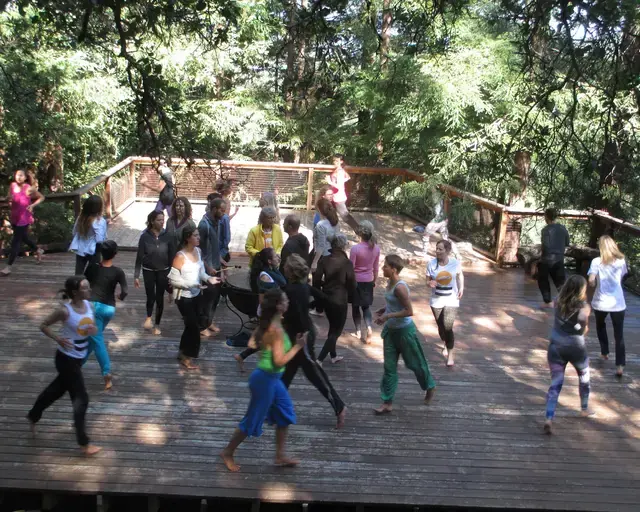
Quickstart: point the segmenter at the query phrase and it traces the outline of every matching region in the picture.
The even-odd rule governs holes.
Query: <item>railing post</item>
[[[311,210],[313,206],[313,197],[314,175],[314,168],[310,167],[308,171],[308,178],[307,195],[307,199],[306,204],[307,212]]]
[[[104,198],[106,218],[111,219],[112,217],[111,190],[111,175],[105,180],[105,194]]]
[[[73,197],[73,201],[74,215],[76,219],[78,218],[81,212],[81,195],[77,195]]]
[[[499,215],[499,221],[497,237],[496,241],[495,254],[495,259],[498,264],[502,263],[504,252],[504,247],[507,235],[507,229],[509,222],[510,218],[509,214],[506,210],[502,209]]]
[[[129,164],[129,187],[130,195],[129,199],[137,199],[136,184],[136,176],[135,178],[136,165],[135,160]]]

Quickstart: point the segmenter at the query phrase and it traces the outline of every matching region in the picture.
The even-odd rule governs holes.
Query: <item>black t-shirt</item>
[[[128,293],[126,278],[124,271],[120,268],[115,266],[107,267],[97,264],[89,266],[86,272],[86,276],[91,286],[91,301],[98,302],[115,307],[115,293],[116,285],[120,284],[121,293],[118,299],[124,300]]]
[[[289,237],[283,247],[281,253],[281,260],[280,269],[281,273],[284,273],[284,266],[288,257],[293,254],[297,254],[303,258],[309,264],[309,255],[310,245],[309,241],[305,235],[299,233]]]

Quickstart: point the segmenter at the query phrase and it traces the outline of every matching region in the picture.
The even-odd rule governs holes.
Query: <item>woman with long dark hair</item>
[[[628,273],[628,269],[624,255],[610,236],[602,235],[598,242],[601,257],[594,258],[588,271],[590,287],[595,287],[595,291],[591,305],[595,314],[597,334],[601,349],[601,358],[607,361],[609,352],[609,342],[607,334],[606,317],[610,315],[613,327],[615,342],[615,361],[617,377],[622,377],[626,360],[623,332],[626,304],[622,284]]]
[[[356,290],[353,297],[352,308],[352,316],[356,331],[352,335],[366,343],[371,343],[373,322],[372,313],[370,309],[373,302],[373,292],[378,275],[379,267],[380,248],[375,242],[373,231],[373,224],[369,221],[362,221],[359,227],[359,234],[361,242],[353,247],[350,252],[350,259],[353,265],[356,279]],[[362,328],[362,320],[363,316],[366,329]]]
[[[550,338],[547,357],[551,376],[551,385],[547,394],[546,419],[544,426],[545,433],[552,434],[552,424],[560,392],[563,384],[566,365],[571,362],[579,376],[579,392],[581,404],[581,415],[585,417],[591,415],[588,406],[590,390],[590,376],[589,361],[585,341],[591,309],[587,302],[587,282],[581,275],[571,275],[561,288],[556,302],[554,322]]]
[[[190,203],[186,197],[180,196],[175,199],[171,208],[171,215],[166,224],[166,231],[174,237],[174,242],[176,249],[179,245],[182,238],[182,232],[187,226],[196,227],[196,225],[192,218],[192,208]]]
[[[169,275],[170,282],[176,292],[175,294],[177,306],[183,318],[185,327],[181,338],[178,357],[181,365],[188,369],[198,369],[192,360],[199,356],[201,338],[199,324],[200,302],[203,288],[208,284],[215,285],[220,282],[220,278],[209,276],[206,272],[199,247],[200,235],[197,228],[186,227],[183,231],[181,244],[182,248],[175,256]]]
[[[279,270],[280,258],[273,248],[264,248],[254,258],[249,277],[251,291],[259,296],[258,317],[261,315],[261,305],[264,295],[268,290],[276,288],[283,288],[286,284],[286,280]],[[240,353],[234,356],[242,371],[243,367],[243,363],[246,358],[258,351],[253,344],[253,339],[249,347]]]
[[[134,274],[134,284],[136,288],[140,288],[140,273],[142,268],[146,297],[146,319],[142,327],[148,330],[152,330],[153,335],[161,335],[160,324],[164,308],[164,295],[168,288],[168,276],[176,251],[174,236],[164,230],[164,212],[155,210],[147,216],[147,228],[140,236]],[[156,309],[155,322],[152,321],[154,304]]]
[[[89,401],[82,373],[82,364],[87,354],[89,343],[89,337],[97,334],[93,310],[88,300],[91,292],[89,283],[83,275],[68,277],[61,292],[64,299],[69,300],[63,306],[56,309],[43,321],[40,327],[41,331],[58,344],[55,359],[55,364],[58,375],[54,380],[39,396],[27,416],[34,434],[36,424],[41,418],[44,411],[68,391],[73,405],[73,412],[77,441],[85,455],[93,455],[100,451],[99,447],[90,445],[85,429],[85,417]],[[57,323],[64,324],[58,335],[51,330],[51,326]]]
[[[320,216],[320,221],[314,226],[313,233],[313,248],[310,255],[311,264],[309,269],[314,276],[318,269],[318,265],[322,258],[328,257],[331,252],[331,244],[336,235],[340,233],[339,219],[336,210],[330,201],[323,196],[316,202],[316,209]],[[324,312],[322,301],[316,301],[314,310],[310,310],[310,314],[318,316],[322,316]]]
[[[101,244],[107,239],[107,221],[102,217],[103,205],[102,198],[98,195],[92,195],[85,200],[82,206],[82,210],[74,225],[73,232],[73,239],[69,249],[76,254],[76,260],[75,275],[83,275],[88,265],[100,262],[100,250]]]
[[[235,463],[234,454],[238,446],[248,437],[259,437],[262,433],[262,427],[265,420],[276,426],[276,437],[275,464],[282,467],[294,467],[298,462],[285,456],[285,445],[288,426],[295,423],[296,419],[292,400],[281,378],[286,366],[304,346],[306,342],[306,335],[298,335],[294,347],[282,324],[282,317],[289,305],[287,295],[277,287],[265,293],[262,305],[262,314],[254,337],[261,350],[257,367],[250,376],[249,383],[251,398],[247,412],[235,431],[227,445],[220,455],[228,471],[237,472],[241,467]]]
[[[44,201],[44,196],[37,190],[32,175],[21,170],[17,170],[14,175],[14,180],[10,186],[10,194],[9,199],[11,207],[11,213],[10,220],[13,234],[8,264],[0,273],[0,275],[6,276],[10,274],[13,265],[20,251],[22,243],[26,244],[34,253],[36,258],[37,263],[40,263],[41,257],[44,251],[36,245],[36,243],[29,238],[29,230],[34,221],[33,214],[33,209],[38,205]]]

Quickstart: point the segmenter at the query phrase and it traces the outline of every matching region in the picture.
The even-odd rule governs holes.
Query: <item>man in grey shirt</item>
[[[554,209],[550,208],[545,211],[545,220],[547,224],[543,229],[541,234],[542,250],[542,255],[538,267],[538,285],[546,305],[551,305],[551,289],[549,281],[550,276],[557,290],[560,290],[566,279],[566,273],[564,263],[564,256],[565,248],[570,244],[570,240],[568,232],[564,225],[556,223],[557,213]]]

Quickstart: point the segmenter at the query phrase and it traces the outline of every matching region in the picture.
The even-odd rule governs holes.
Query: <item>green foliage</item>
[[[34,211],[35,224],[32,228],[36,239],[39,244],[70,243],[74,222],[74,217],[73,210],[70,204],[66,204],[61,202],[46,201],[36,207]]]

